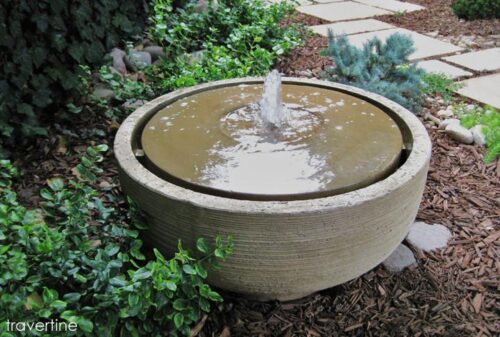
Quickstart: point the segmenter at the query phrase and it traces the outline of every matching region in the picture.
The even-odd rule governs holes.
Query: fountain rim
[[[344,193],[316,198],[289,200],[258,200],[238,199],[199,192],[168,181],[158,176],[149,170],[137,159],[138,139],[145,125],[153,115],[166,106],[177,100],[205,91],[229,86],[263,84],[264,77],[247,77],[243,78],[211,82],[173,91],[148,102],[128,116],[120,127],[116,135],[114,145],[115,156],[119,164],[121,174],[125,174],[151,192],[201,207],[233,212],[238,211],[246,213],[295,213],[314,212],[320,209],[350,206],[383,196],[396,190],[414,177],[428,163],[431,153],[431,142],[424,126],[414,114],[398,104],[382,96],[353,86],[313,79],[282,77],[282,83],[287,84],[311,86],[338,91],[355,96],[379,107],[395,119],[403,135],[403,142],[407,147],[409,154],[404,163],[386,178],[365,187]]]

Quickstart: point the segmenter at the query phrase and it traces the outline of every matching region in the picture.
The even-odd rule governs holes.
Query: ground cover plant
[[[424,83],[424,93],[429,96],[438,95],[442,97],[445,102],[449,102],[453,96],[454,92],[459,89],[461,85],[450,78],[443,74],[437,73],[425,73],[422,79]]]
[[[63,0],[52,0],[30,1],[21,1],[3,1],[0,5],[0,87],[0,145],[10,140],[14,143],[26,137],[46,134],[46,130],[41,123],[42,120],[54,120],[60,107],[70,97],[78,97],[80,86],[79,76],[81,72],[80,64],[94,65],[99,64],[106,52],[123,39],[142,32],[144,11],[141,2],[128,0],[124,1],[113,0],[68,2]]]
[[[347,84],[380,94],[402,105],[415,113],[419,113],[424,95],[424,84],[422,80],[425,73],[415,64],[409,64],[408,56],[415,51],[411,38],[397,33],[392,35],[384,42],[376,38],[369,40],[361,49],[350,44],[346,36],[334,36],[333,32],[329,30],[328,46],[324,54],[332,58],[335,66],[327,69],[323,77],[328,80]]]
[[[178,251],[173,258],[167,260],[157,249],[148,260],[143,253],[142,242],[138,237],[140,228],[144,228],[135,218],[136,214],[116,211],[123,197],[100,191],[93,187],[102,171],[97,165],[103,158],[102,154],[108,150],[106,146],[89,147],[74,171],[77,177],[68,181],[58,177],[47,180],[48,187],[40,191],[43,200],[41,209],[28,209],[20,205],[12,186],[18,172],[7,159],[0,161],[0,331],[1,337],[16,336],[15,332],[8,332],[7,321],[28,322],[55,320],[77,323],[78,328],[76,332],[33,333],[32,335],[55,336],[165,336],[166,331],[171,336],[190,336],[192,325],[198,321],[202,312],[210,312],[210,302],[219,302],[223,299],[204,282],[209,269],[232,252],[232,242],[230,236],[225,243],[218,237],[213,245],[202,239],[197,240],[197,254],[192,255],[179,244]]]
[[[469,129],[477,125],[482,125],[482,131],[485,136],[487,149],[484,157],[485,163],[490,163],[500,156],[500,112],[496,109],[490,106],[483,107],[476,105],[471,107],[464,104],[460,104],[453,107],[454,112],[460,120],[462,125],[468,129]]]
[[[199,12],[194,4],[189,4],[184,8],[173,8],[171,0],[154,0],[152,7],[151,26],[148,32],[151,39],[164,47],[167,57],[161,59],[161,63],[148,70],[149,78],[155,85],[155,89],[162,92],[213,80],[265,74],[279,57],[298,45],[300,40],[300,34],[296,25],[283,26],[279,23],[294,10],[291,2],[284,2],[268,4],[261,0],[221,0],[217,5],[210,2],[206,11]]]
[[[500,18],[500,1],[496,0],[455,0],[452,5],[452,9],[457,16],[468,20]]]

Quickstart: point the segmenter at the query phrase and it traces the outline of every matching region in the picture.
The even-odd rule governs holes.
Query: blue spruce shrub
[[[366,42],[362,48],[358,48],[350,44],[346,36],[334,36],[333,32],[329,30],[328,46],[324,53],[333,59],[335,66],[326,71],[323,77],[328,80],[355,86],[373,92],[380,94],[400,104],[415,113],[419,113],[424,95],[424,83],[422,79],[425,72],[414,64],[409,65],[408,56],[415,51],[412,39],[408,36],[396,33],[387,38],[384,44],[379,38],[374,38]]]

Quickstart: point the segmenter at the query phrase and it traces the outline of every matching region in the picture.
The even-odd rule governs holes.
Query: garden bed
[[[221,292],[225,301],[216,305],[211,313],[205,315],[193,329],[193,336],[207,337],[212,336],[395,336],[494,336],[500,327],[498,312],[500,282],[499,278],[500,266],[498,252],[500,217],[500,165],[498,160],[484,164],[484,147],[459,144],[451,139],[430,120],[422,118],[434,144],[428,179],[417,219],[432,224],[444,224],[453,234],[448,247],[432,254],[413,248],[418,263],[400,273],[390,273],[380,266],[360,277],[340,286],[288,303],[271,302],[263,303],[246,300],[235,294]],[[106,144],[111,148],[121,118],[108,119],[89,104],[86,108],[87,113],[48,128],[48,136],[27,147],[12,148],[11,156],[22,174],[14,186],[22,204],[31,207],[41,206],[39,192],[49,178],[56,176],[71,180],[76,174],[74,169],[89,145]],[[498,46],[499,20],[463,22],[456,18],[449,8],[450,0],[411,0],[425,6],[427,10],[393,16],[383,16],[378,19],[424,33],[434,32],[452,39],[459,39],[466,35],[479,36],[478,48],[485,48],[492,42]],[[318,77],[333,61],[319,53],[327,46],[327,38],[309,35],[303,44],[278,61],[277,66],[285,75],[293,76]],[[108,151],[101,166],[104,171],[94,185],[97,190],[118,196],[122,193],[117,180],[117,167],[112,151]],[[446,105],[438,96],[426,101],[422,116],[434,115]],[[284,24],[296,22],[312,25],[323,24],[321,20],[301,14],[297,14]],[[117,205],[124,215],[128,207],[124,201]]]

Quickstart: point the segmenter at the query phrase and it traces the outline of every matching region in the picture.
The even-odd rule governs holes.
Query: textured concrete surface
[[[416,260],[412,251],[408,247],[401,243],[382,264],[388,271],[393,272],[399,272],[403,270],[403,269],[416,263]]]
[[[374,31],[395,28],[394,26],[384,22],[373,19],[366,19],[364,20],[360,20],[341,22],[322,25],[312,26],[311,29],[318,34],[323,36],[327,36],[328,29],[332,29],[335,35],[347,34],[347,35]]]
[[[474,75],[472,73],[438,60],[428,60],[426,61],[422,61],[418,63],[419,67],[431,73],[440,73],[445,75],[453,79],[460,77],[470,76]]]
[[[460,82],[465,86],[457,90],[457,93],[475,100],[495,107],[500,109],[500,73],[490,75],[474,78]]]
[[[425,8],[425,7],[407,2],[403,2],[394,0],[354,0],[357,2],[376,7],[388,10],[395,12],[411,12],[421,10]]]
[[[249,78],[214,82],[172,92],[147,103],[129,116],[122,124],[116,136],[114,149],[119,166],[119,178],[124,191],[132,197],[147,216],[150,227],[145,239],[165,253],[170,254],[175,251],[179,238],[187,248],[194,247],[197,237],[214,238],[216,234],[233,234],[235,246],[233,255],[222,265],[222,269],[210,272],[209,283],[222,288],[256,298],[289,300],[345,282],[359,276],[384,261],[403,240],[415,218],[424,188],[431,151],[430,139],[423,125],[414,114],[381,96],[356,88],[325,81],[284,78],[283,83],[309,85],[354,93],[385,106],[398,121],[408,127],[410,134],[405,135],[405,141],[411,143],[412,149],[406,162],[389,177],[364,188],[343,194],[316,199],[288,201],[255,201],[226,198],[201,193],[181,187],[160,178],[147,170],[135,155],[138,145],[136,141],[142,125],[155,113],[175,100],[206,90],[231,85],[262,83],[263,78]]]
[[[443,59],[450,62],[464,67],[470,69],[477,71],[491,71],[500,69],[500,48],[495,48],[482,50],[463,54],[446,57]]]
[[[347,1],[345,2],[340,2],[307,6],[302,6],[297,8],[297,11],[310,15],[332,22],[339,21],[357,19],[372,17],[376,15],[390,14],[392,12],[351,1]]]
[[[372,38],[377,37],[382,40],[384,40],[391,35],[395,33],[398,33],[411,36],[413,40],[416,51],[410,56],[410,60],[415,60],[438,55],[447,54],[463,50],[462,48],[415,32],[401,28],[394,28],[396,29],[391,29],[359,34],[349,36],[349,41],[353,44],[359,47]]]
[[[451,237],[451,233],[449,229],[442,225],[438,224],[430,225],[423,222],[415,222],[411,227],[406,239],[413,246],[425,251],[431,251],[442,248],[446,247],[448,241]]]

